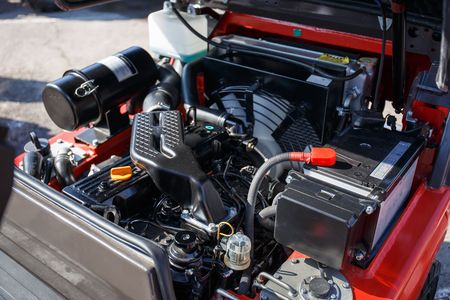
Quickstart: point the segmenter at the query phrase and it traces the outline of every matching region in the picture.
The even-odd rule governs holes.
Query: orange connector
[[[331,148],[319,148],[313,147],[310,152],[289,152],[289,159],[292,161],[306,162],[306,163],[319,166],[333,166],[336,162],[336,151]]]

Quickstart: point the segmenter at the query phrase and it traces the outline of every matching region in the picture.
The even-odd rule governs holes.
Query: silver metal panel
[[[49,285],[67,298],[88,299],[159,299],[159,291],[155,277],[154,263],[151,258],[119,242],[65,210],[57,206],[35,192],[21,188],[17,184],[13,191],[0,232],[0,248]]]

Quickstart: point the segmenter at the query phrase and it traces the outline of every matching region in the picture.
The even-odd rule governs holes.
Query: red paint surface
[[[357,50],[358,52],[373,53],[381,53],[381,41],[380,39],[327,29],[271,19],[238,13],[232,12],[227,12],[215,29],[212,36],[215,36],[233,33],[256,37],[283,37],[291,40],[295,40],[301,42],[308,42],[316,44],[322,44],[348,50]],[[386,55],[392,56],[392,43],[388,41],[386,47]],[[298,38],[294,36],[294,30],[301,30],[301,34]]]
[[[364,270],[348,263],[344,265],[343,272],[351,284],[356,299],[417,299],[423,286],[433,260],[441,244],[446,232],[449,221],[450,211],[449,201],[450,197],[450,188],[443,188],[436,190],[429,189],[422,183],[411,198],[408,205],[387,239],[368,268]]]
[[[86,152],[86,158],[80,161],[79,165],[73,168],[74,175],[76,178],[90,169],[91,164],[99,163],[107,159],[112,155],[121,155],[127,151],[129,147],[131,132],[131,127],[121,132],[112,138],[107,143],[99,145],[97,148],[75,141],[75,136],[87,128],[83,128],[72,132],[63,132],[49,139],[50,144],[54,144],[60,139],[72,144]],[[55,178],[48,185],[60,191],[60,187]],[[23,153],[15,158],[15,165],[18,167],[23,158],[24,154]]]

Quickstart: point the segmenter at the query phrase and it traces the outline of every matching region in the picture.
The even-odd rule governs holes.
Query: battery
[[[347,249],[356,246],[360,241],[365,221],[363,217],[366,207],[364,200],[330,187],[301,175],[292,170],[289,174],[290,181],[278,200],[276,215],[274,235],[276,241],[285,246],[300,252],[318,261],[336,269],[340,268]]]
[[[275,237],[279,242],[314,258],[335,268],[339,268],[347,252],[355,256],[355,248],[366,256],[357,263],[364,266],[376,253],[405,204],[411,190],[419,154],[425,142],[424,138],[384,129],[358,129],[350,128],[342,134],[337,136],[325,146],[336,150],[337,156],[336,164],[331,167],[304,166],[304,180],[300,183],[292,183],[288,185],[279,200],[275,229]],[[289,228],[301,228],[298,234],[293,234]],[[288,217],[295,214],[295,218]]]
[[[403,133],[384,129],[358,129],[350,128],[347,132],[333,139],[327,146],[336,150],[337,156],[336,164],[332,167],[319,167],[305,166],[305,175],[355,195],[377,201],[379,205],[378,216],[374,234],[369,244],[370,251],[374,248],[397,213],[404,203],[409,194],[416,169],[418,157],[425,141],[423,137],[409,136]]]

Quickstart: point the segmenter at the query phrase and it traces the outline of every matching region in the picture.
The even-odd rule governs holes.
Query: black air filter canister
[[[62,77],[46,85],[42,95],[43,100],[47,113],[57,126],[66,130],[74,130],[93,122],[97,124],[102,120],[105,113],[112,108],[143,92],[154,84],[158,78],[158,71],[155,63],[150,55],[143,49],[139,47],[131,47],[114,55],[110,56],[80,70],[67,70]]]

